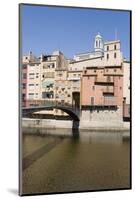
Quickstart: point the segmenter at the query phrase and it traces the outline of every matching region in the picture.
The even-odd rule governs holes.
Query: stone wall
[[[82,112],[80,118],[80,128],[84,128],[97,127],[105,127],[103,128],[112,127],[116,128],[119,127],[123,127],[123,123],[122,112],[120,108],[112,110],[103,109],[89,110],[82,110]]]
[[[22,127],[26,127],[31,128],[35,127],[36,128],[72,128],[72,121],[68,120],[56,120],[52,119],[54,120],[50,119],[37,119],[23,118],[22,121]]]

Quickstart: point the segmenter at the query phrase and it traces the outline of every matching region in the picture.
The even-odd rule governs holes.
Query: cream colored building
[[[125,60],[124,59],[123,66],[124,71],[123,74],[123,98],[125,98],[126,102],[126,104],[130,104],[130,62],[129,62]]]
[[[26,66],[28,66],[27,71],[27,92],[26,97],[28,101],[36,100],[37,101],[41,99],[41,71],[40,62],[33,62],[31,63],[30,63]]]
[[[28,56],[23,56],[23,63],[28,63],[27,99],[30,100],[41,100],[56,101],[59,103],[66,103],[72,105],[76,104],[78,106],[81,96],[82,89],[81,87],[82,75],[87,68],[91,68],[96,67],[101,68],[106,71],[103,72],[107,75],[107,73],[119,74],[123,73],[123,96],[126,100],[126,104],[130,104],[130,63],[124,60],[121,50],[121,44],[119,40],[105,41],[105,43],[102,37],[99,32],[95,37],[94,45],[93,51],[76,54],[72,60],[66,59],[63,54],[59,51],[55,51],[50,55],[41,55],[40,59],[38,59],[30,52]],[[57,114],[62,114],[62,112],[56,110]],[[109,72],[107,72],[107,66],[109,68]],[[118,69],[114,69],[114,67],[118,67]]]

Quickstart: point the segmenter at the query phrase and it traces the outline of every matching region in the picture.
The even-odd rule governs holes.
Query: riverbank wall
[[[27,128],[39,128],[54,129],[59,128],[63,129],[64,128],[68,129],[72,129],[73,125],[73,121],[69,120],[64,120],[46,119],[37,119],[23,118],[22,121],[22,127]],[[130,123],[128,122],[119,123],[118,126],[116,124],[110,123],[105,123],[108,125],[105,125],[102,121],[98,123],[96,121],[91,123],[87,121],[83,121],[82,123],[81,121],[78,128],[81,130],[102,130],[106,131],[117,130],[130,130]]]

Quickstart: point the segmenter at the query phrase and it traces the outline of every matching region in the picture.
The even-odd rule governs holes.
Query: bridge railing
[[[23,108],[32,107],[41,106],[45,106],[52,107],[50,106],[55,107],[53,106],[57,107],[61,106],[66,107],[73,109],[75,109],[75,106],[72,104],[68,104],[70,103],[60,101],[52,100],[25,100],[24,102],[23,100],[22,106]]]
[[[28,107],[43,106],[55,106],[55,101],[51,100],[27,100],[23,101],[23,102],[22,106],[26,108]]]

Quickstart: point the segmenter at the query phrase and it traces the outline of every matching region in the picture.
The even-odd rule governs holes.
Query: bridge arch
[[[24,117],[28,117],[32,114],[39,111],[46,110],[50,110],[50,108],[53,109],[58,109],[63,111],[69,115],[73,120],[74,121],[78,121],[78,122],[80,121],[79,116],[79,112],[73,110],[75,109],[71,108],[67,108],[64,106],[41,106],[39,107],[27,107],[22,109],[22,116]]]

